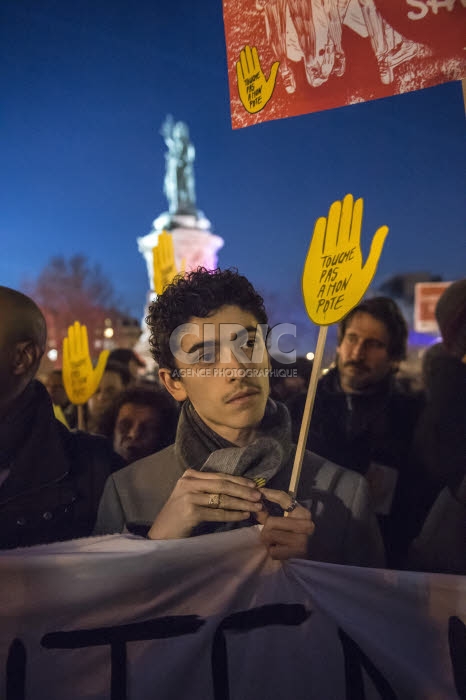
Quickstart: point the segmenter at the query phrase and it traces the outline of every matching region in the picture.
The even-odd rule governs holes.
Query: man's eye
[[[367,346],[371,349],[381,349],[385,348],[385,344],[381,341],[373,339],[374,340],[371,340],[367,341]]]
[[[215,352],[211,350],[207,351],[201,351],[199,354],[199,360],[202,362],[206,363],[210,363],[215,361]]]
[[[251,358],[254,351],[255,343],[254,339],[248,339],[241,347],[241,348],[246,355],[250,358]]]

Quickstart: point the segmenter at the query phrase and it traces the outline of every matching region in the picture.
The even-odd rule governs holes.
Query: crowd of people
[[[289,486],[309,381],[310,363],[300,358],[283,380],[275,380],[263,330],[269,322],[263,300],[248,280],[233,270],[208,271],[201,268],[175,279],[151,305],[147,319],[152,354],[158,368],[158,383],[145,378],[143,361],[131,350],[119,348],[111,353],[97,391],[87,402],[84,412],[86,430],[77,430],[77,408],[68,401],[60,369],[41,375],[39,365],[46,348],[46,323],[35,301],[15,290],[0,286],[0,547],[6,549],[88,536],[129,532],[154,540],[197,536],[261,523],[260,537],[272,557],[282,560],[295,557],[340,564],[466,574],[466,279],[450,284],[435,308],[443,340],[424,354],[423,391],[411,391],[396,378],[407,351],[407,324],[395,302],[386,296],[364,299],[339,324],[335,363],[319,380],[298,489],[292,493]],[[225,356],[225,337],[231,353]],[[231,337],[224,335],[231,323]]]

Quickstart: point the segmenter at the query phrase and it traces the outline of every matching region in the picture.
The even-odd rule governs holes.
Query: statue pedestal
[[[176,267],[180,270],[183,259],[186,272],[201,266],[211,270],[217,268],[217,253],[224,243],[223,239],[216,235],[212,234],[210,221],[199,211],[197,216],[193,215],[175,214],[164,213],[154,220],[151,232],[145,236],[137,239],[138,247],[146,262],[150,289],[154,290],[153,271],[153,248],[158,244],[158,236],[164,229],[172,234],[175,252]]]
[[[211,232],[211,222],[199,211],[197,215],[185,214],[172,214],[165,212],[154,220],[152,230],[146,235],[137,239],[138,247],[146,262],[150,290],[148,294],[144,317],[141,324],[142,334],[135,348],[136,352],[143,357],[149,370],[154,367],[154,362],[151,357],[149,347],[149,333],[145,320],[150,302],[157,297],[154,291],[153,268],[153,248],[157,245],[159,235],[164,230],[172,233],[177,268],[180,269],[183,261],[185,271],[190,271],[201,266],[211,270],[217,268],[217,251],[224,246],[224,240]]]

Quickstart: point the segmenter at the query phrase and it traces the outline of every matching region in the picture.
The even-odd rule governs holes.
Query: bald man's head
[[[4,408],[15,398],[20,394],[35,375],[46,346],[46,324],[44,316],[38,307],[30,298],[15,290],[0,285],[0,401]]]
[[[46,337],[46,324],[44,316],[36,304],[28,297],[20,292],[6,287],[0,286],[0,322],[2,330],[6,332],[7,342],[17,342],[27,340],[31,340],[36,343],[43,353],[45,351]]]

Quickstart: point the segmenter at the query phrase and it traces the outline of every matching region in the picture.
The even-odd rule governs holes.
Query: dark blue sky
[[[391,227],[375,281],[396,273],[424,270],[452,279],[465,276],[464,194],[466,190],[464,108],[460,83],[452,83],[414,93],[233,131],[230,120],[221,0],[165,2],[142,0],[136,3],[120,0],[2,0],[0,11],[1,97],[0,130],[0,237],[3,253],[0,260],[0,284],[19,288],[25,278],[34,278],[52,255],[82,253],[101,265],[131,312],[141,317],[147,288],[145,264],[137,249],[136,238],[149,232],[153,219],[167,208],[163,187],[165,145],[158,131],[167,113],[188,123],[196,151],[195,173],[198,203],[226,244],[219,257],[221,267],[235,265],[262,290],[284,296],[296,291],[316,216],[325,215],[331,202],[349,192],[364,197],[363,249],[366,253],[374,231],[382,223]]]

